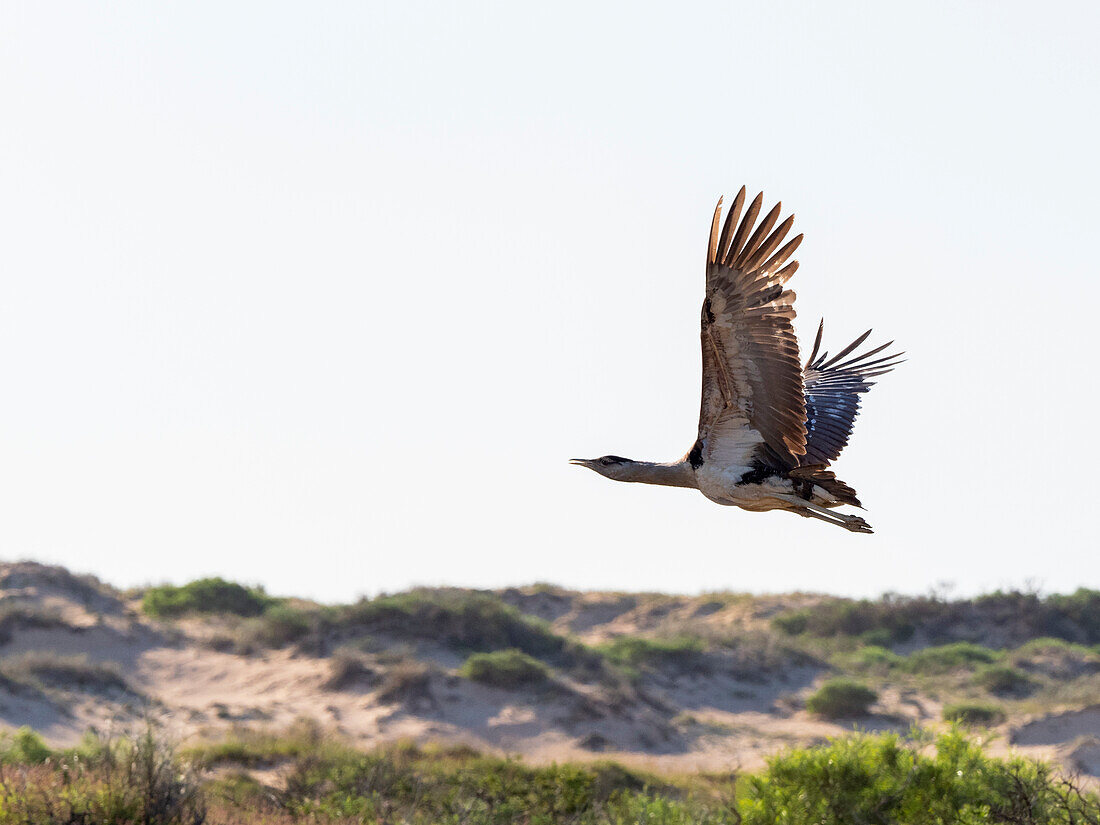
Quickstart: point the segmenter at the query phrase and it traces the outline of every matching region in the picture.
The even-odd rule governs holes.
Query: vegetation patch
[[[7,739],[0,743],[0,763],[18,763],[21,767],[0,773],[0,825],[56,825],[60,823],[103,823],[111,825],[201,825],[215,821],[208,816],[207,793],[187,762],[179,760],[170,746],[156,738],[152,732],[113,740],[90,735],[78,748],[52,752],[35,734],[24,729],[14,735],[18,744],[9,748]]]
[[[45,743],[39,734],[26,725],[13,732],[4,731],[0,733],[0,765],[35,765],[42,764],[52,755],[52,751]]]
[[[408,659],[393,666],[385,673],[375,697],[379,702],[386,704],[415,704],[423,702],[434,704],[435,700],[431,690],[431,682],[432,670],[428,665]]]
[[[870,707],[878,698],[877,693],[862,683],[844,678],[836,678],[825,682],[806,702],[807,709],[816,714],[831,719],[852,718],[866,715],[869,711]]]
[[[381,681],[381,677],[377,670],[369,664],[363,655],[351,650],[341,650],[332,656],[328,664],[330,673],[321,686],[326,690],[339,691],[348,690],[352,688],[373,688]]]
[[[473,681],[499,688],[510,689],[543,686],[550,681],[550,671],[544,663],[516,649],[472,654],[466,661],[460,671],[460,675]]]
[[[973,678],[974,684],[991,693],[998,696],[1026,696],[1033,692],[1038,686],[1036,682],[1025,673],[1013,667],[1002,665],[988,665],[978,670]]]
[[[652,667],[661,668],[667,667],[682,668],[698,667],[705,647],[700,639],[687,636],[680,636],[668,638],[651,638],[632,636],[621,636],[598,646],[596,650],[616,665],[632,669]]]
[[[1018,667],[1035,674],[1039,674],[1060,680],[1069,680],[1084,675],[1100,672],[1100,653],[1081,645],[1050,637],[1031,640],[1012,652],[1011,659]]]
[[[179,756],[151,733],[112,741],[92,736],[73,751],[52,751],[30,730],[0,737],[0,825],[54,825],[61,822],[124,825],[238,825],[247,821],[287,825],[384,821],[426,825],[444,822],[471,825],[624,825],[629,822],[650,825],[817,825],[821,823],[1026,823],[1030,825],[1094,825],[1100,821],[1100,800],[1041,762],[991,759],[957,730],[937,738],[933,752],[892,735],[847,737],[821,747],[790,750],[772,759],[761,774],[745,777],[724,773],[664,779],[610,762],[530,766],[517,759],[482,755],[466,746],[419,746],[402,742],[364,753],[323,734],[315,724],[301,721],[282,733],[235,731],[220,742],[202,745]],[[233,768],[263,767],[280,764],[280,784],[271,788]],[[191,765],[220,766],[218,778],[200,782]]]
[[[50,590],[68,597],[88,608],[93,610],[99,607],[116,608],[120,605],[117,593],[94,576],[75,574],[63,567],[47,565],[34,562],[17,562],[4,565],[0,573],[0,590],[10,591],[31,588],[40,593],[44,590]]]
[[[291,759],[314,754],[324,755],[336,745],[323,735],[321,728],[313,720],[301,719],[283,730],[254,729],[245,727],[235,727],[221,739],[192,746],[183,751],[184,757],[198,766],[204,768],[232,765],[253,768],[274,766]]]
[[[925,648],[915,652],[906,657],[902,665],[905,670],[917,674],[937,675],[994,663],[1003,657],[1001,653],[982,646],[967,642],[957,642],[949,644]]]
[[[829,599],[813,607],[779,613],[772,621],[773,627],[790,635],[808,634],[819,637],[852,636],[858,637],[867,634],[872,634],[869,640],[881,645],[908,640],[915,630],[915,617],[917,604],[914,600],[897,599],[874,601],[866,600]]]
[[[68,626],[55,611],[35,605],[15,602],[0,604],[0,644],[5,644],[11,640],[14,631],[26,628],[67,628]]]
[[[545,622],[523,614],[492,594],[458,590],[415,590],[405,593],[368,600],[341,609],[330,619],[337,628],[356,628],[439,642],[456,649],[481,652],[514,648],[536,658],[555,657],[581,652],[571,648],[566,639],[550,630]]]
[[[189,614],[228,614],[246,617],[257,616],[278,601],[264,593],[263,588],[251,588],[216,577],[197,580],[182,586],[164,585],[150,588],[145,591],[142,601],[142,608],[145,613],[156,618],[174,618]]]
[[[983,629],[1003,639],[1002,644],[1012,645],[1045,636],[1088,645],[1100,644],[1100,591],[1081,588],[1071,594],[1053,594],[1044,597],[1032,592],[1001,591],[965,600],[946,600],[936,596],[906,597],[887,595],[878,600],[825,599],[811,607],[784,611],[772,619],[773,626],[786,634],[822,637],[851,637],[882,646],[909,640],[918,629],[930,640],[941,643],[973,640],[973,634]]]
[[[281,648],[303,639],[319,626],[319,619],[306,611],[287,604],[280,603],[269,606],[260,617],[248,620],[241,629],[241,637],[245,644],[252,646]]]
[[[66,656],[46,651],[26,652],[18,656],[5,658],[1,667],[4,675],[17,682],[43,688],[66,690],[78,690],[90,692],[115,692],[134,693],[114,663],[90,661],[86,655]]]
[[[977,727],[993,727],[1005,721],[1005,714],[1002,709],[994,705],[962,702],[945,706],[943,710],[943,720],[963,725]]]
[[[746,792],[739,805],[740,821],[745,825],[840,823],[1028,823],[1032,825],[1065,825],[1100,822],[1100,804],[1095,796],[1078,789],[1071,780],[1057,775],[1048,765],[1019,759],[1004,761],[986,757],[978,746],[956,732],[938,737],[935,755],[925,755],[891,735],[854,737],[838,740],[825,747],[791,751],[771,760],[765,773],[748,779]]]
[[[835,663],[846,669],[851,669],[859,672],[883,675],[901,667],[905,661],[905,657],[899,656],[888,649],[877,645],[869,645],[835,657]]]

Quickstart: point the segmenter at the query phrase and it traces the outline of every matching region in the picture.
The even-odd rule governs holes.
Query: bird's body
[[[802,366],[792,325],[794,293],[783,286],[798,267],[797,261],[783,265],[801,242],[801,234],[781,246],[794,221],[792,215],[774,229],[782,206],[778,204],[757,224],[763,193],[755,198],[738,224],[746,194],[741,188],[720,231],[721,199],[716,207],[708,245],[706,291],[701,316],[703,380],[699,430],[695,445],[680,461],[664,464],[634,461],[615,456],[573,461],[616,480],[695,488],[712,501],[752,511],[782,509],[826,521],[856,532],[872,532],[862,517],[831,512],[844,504],[860,506],[854,491],[826,468],[847,444],[859,406],[859,395],[871,388],[868,379],[888,371],[898,363],[896,354],[873,358],[890,344],[850,357],[869,335],[869,331],[831,359],[819,353],[823,326],[819,328],[811,357]]]

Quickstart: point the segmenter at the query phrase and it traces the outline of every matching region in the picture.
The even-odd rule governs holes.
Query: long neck
[[[618,480],[676,487],[697,488],[697,482],[690,464],[686,459],[673,463],[659,463],[640,461],[634,461],[622,468]]]

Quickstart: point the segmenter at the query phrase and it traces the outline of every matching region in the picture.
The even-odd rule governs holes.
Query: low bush
[[[258,616],[277,601],[269,596],[260,588],[250,588],[217,577],[197,580],[182,586],[164,585],[150,588],[145,591],[142,601],[142,610],[149,615],[158,618],[171,618],[193,613],[219,613],[247,617]]]
[[[1030,825],[1070,825],[1100,822],[1100,803],[1093,794],[1083,792],[1070,781],[1053,773],[1049,765],[1018,759],[1003,761],[986,757],[979,747],[955,731],[937,738],[935,755],[925,755],[892,735],[858,736],[835,741],[824,747],[790,751],[772,759],[762,775],[748,778],[746,791],[740,802],[738,820],[745,825],[848,825],[854,823],[955,823],[961,825],[984,823],[1026,823]]]
[[[807,709],[816,714],[831,719],[856,717],[866,715],[870,707],[878,698],[877,693],[862,683],[843,678],[835,678],[824,683],[806,702]]]
[[[964,702],[945,706],[942,714],[945,721],[976,727],[991,727],[1002,723],[1005,719],[1005,712],[994,705]]]
[[[39,734],[26,725],[13,732],[0,732],[0,764],[33,765],[42,764],[52,755],[52,751],[45,743]]]
[[[485,653],[475,653],[468,658],[460,670],[460,675],[473,681],[496,687],[507,689],[545,685],[550,677],[550,671],[544,663],[515,649]]]
[[[1001,665],[988,665],[978,670],[973,678],[974,684],[997,696],[1025,696],[1032,692],[1037,686],[1034,680],[1025,673],[1013,667]]]
[[[988,648],[968,642],[958,642],[950,644],[925,648],[914,652],[906,657],[902,666],[905,670],[917,674],[937,675],[963,669],[972,669],[979,665],[990,664],[1002,658],[1002,654]]]
[[[242,636],[246,643],[257,646],[281,648],[305,638],[318,624],[319,620],[308,612],[286,604],[273,604],[266,609],[262,615],[248,621],[241,631]]]

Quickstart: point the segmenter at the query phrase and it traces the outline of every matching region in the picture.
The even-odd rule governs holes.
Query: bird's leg
[[[843,527],[847,526],[841,519],[832,515],[824,515],[804,507],[802,508],[792,508],[786,511],[792,512],[804,517],[818,519],[830,524]]]
[[[792,505],[791,509],[806,517],[813,517],[844,528],[854,532],[867,533],[873,532],[869,524],[860,516],[835,513],[825,508],[796,496],[788,496],[784,495],[778,497]]]

